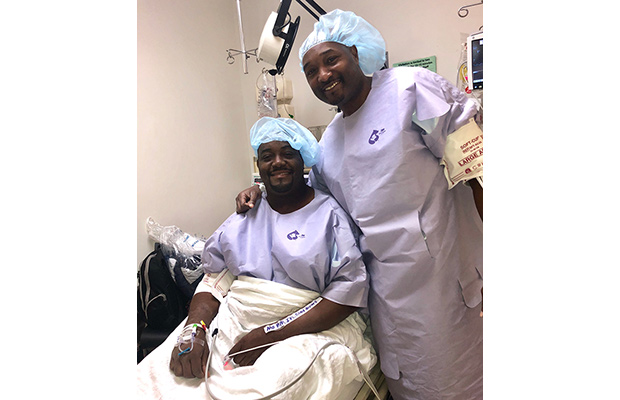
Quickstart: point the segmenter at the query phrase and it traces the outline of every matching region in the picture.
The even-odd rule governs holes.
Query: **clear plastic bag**
[[[265,68],[258,78],[256,83],[257,89],[257,107],[258,117],[261,118],[266,116],[276,118],[278,117],[277,102],[277,87],[275,77],[270,74]]]
[[[206,242],[205,238],[192,235],[186,233],[176,226],[162,226],[150,217],[146,220],[146,229],[150,238],[161,244],[163,254],[167,259],[171,275],[179,287],[185,291],[190,291],[193,296],[193,290],[204,273],[201,267],[201,256]],[[189,284],[193,289],[186,288]]]

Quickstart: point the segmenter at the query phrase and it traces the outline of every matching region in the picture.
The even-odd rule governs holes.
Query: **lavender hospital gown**
[[[234,276],[243,275],[276,282],[297,288],[316,291],[324,298],[339,304],[357,307],[367,307],[368,277],[356,239],[356,228],[335,200],[315,188],[315,197],[311,202],[299,210],[286,214],[281,214],[273,210],[266,199],[262,199],[257,206],[244,214],[232,214],[207,241],[202,259],[205,272],[216,273],[227,267]]]
[[[482,320],[479,316],[482,298],[482,223],[477,213],[470,188],[460,184],[449,191],[440,162],[447,136],[466,123],[477,111],[474,103],[443,78],[422,68],[401,67],[376,72],[372,79],[372,88],[366,101],[356,112],[345,118],[339,112],[321,137],[322,160],[314,167],[310,177],[312,186],[330,192],[361,229],[360,245],[370,276],[369,310],[383,373],[388,377],[388,386],[395,399],[482,399]]]

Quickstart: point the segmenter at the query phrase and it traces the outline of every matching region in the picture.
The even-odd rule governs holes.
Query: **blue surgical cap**
[[[319,21],[314,24],[314,29],[302,44],[299,51],[299,57],[302,64],[302,72],[303,70],[303,57],[308,50],[319,43],[326,42],[336,42],[344,45],[348,47],[355,45],[358,51],[359,65],[365,75],[371,75],[375,72],[381,69],[385,62],[385,53],[386,47],[385,42],[379,31],[362,18],[352,12],[336,9],[319,17]]]
[[[289,118],[279,118],[263,117],[253,125],[250,131],[250,141],[256,156],[258,156],[258,149],[261,144],[276,141],[285,141],[289,143],[293,149],[300,151],[304,164],[309,167],[313,166],[318,162],[320,155],[320,148],[316,139],[310,131],[294,120]]]

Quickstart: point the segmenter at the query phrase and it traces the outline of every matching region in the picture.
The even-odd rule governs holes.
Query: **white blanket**
[[[241,276],[233,284],[209,330],[219,329],[211,362],[208,380],[210,390],[218,398],[224,400],[247,400],[260,398],[274,392],[291,382],[306,369],[320,348],[328,342],[335,340],[347,346],[333,345],[325,348],[302,379],[285,392],[273,398],[301,400],[352,399],[364,382],[353,355],[357,357],[367,372],[376,364],[376,355],[368,339],[363,336],[366,326],[358,313],[354,313],[335,327],[323,332],[296,336],[268,348],[251,367],[240,367],[230,371],[223,370],[223,358],[237,341],[254,328],[282,319],[304,306],[319,295],[315,292],[298,289],[272,282]],[[204,379],[178,378],[169,369],[170,354],[176,343],[176,339],[185,323],[184,321],[165,341],[137,366],[138,399],[189,400],[212,399],[207,392]]]

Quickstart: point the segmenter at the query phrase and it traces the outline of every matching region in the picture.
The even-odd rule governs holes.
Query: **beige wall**
[[[146,234],[145,221],[150,216],[163,225],[176,225],[188,233],[210,235],[234,209],[234,195],[249,184],[250,161],[247,150],[249,144],[240,92],[239,71],[225,63],[224,49],[238,39],[238,33],[235,23],[236,7],[234,1],[220,0],[216,1],[188,0],[176,2],[165,0],[138,0],[137,108],[138,140],[137,169],[137,259],[142,259],[153,247]]]
[[[153,247],[145,232],[145,219],[150,216],[163,225],[176,225],[188,233],[209,236],[234,209],[234,196],[250,183],[252,167],[248,136],[249,129],[257,119],[255,100],[255,85],[263,67],[271,67],[252,58],[248,59],[248,74],[243,74],[242,56],[235,57],[235,64],[226,63],[226,49],[241,49],[237,19],[236,1],[232,0],[186,0],[179,2],[160,0],[138,0],[138,82],[137,233],[137,262]],[[335,8],[354,11],[365,18],[381,31],[386,41],[391,64],[435,55],[439,73],[454,83],[462,44],[468,34],[478,31],[482,23],[482,7],[472,8],[467,18],[458,18],[457,9],[466,3],[459,0],[421,1],[395,0],[381,2],[366,0],[322,0],[317,3],[328,11]],[[308,87],[299,67],[298,49],[316,21],[293,0],[290,10],[292,17],[301,16],[301,25],[285,70],[285,77],[293,82],[295,117],[301,123],[308,126],[328,124],[334,114],[330,107],[316,99]],[[246,49],[256,48],[267,17],[280,3],[276,0],[241,0]]]

